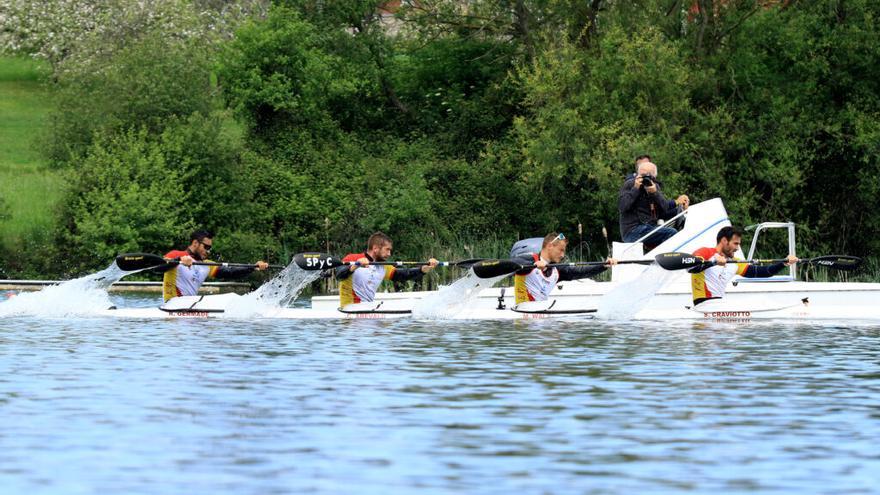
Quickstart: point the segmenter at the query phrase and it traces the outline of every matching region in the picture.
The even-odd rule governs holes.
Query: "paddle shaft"
[[[245,267],[256,268],[257,264],[237,263],[215,262],[203,262],[195,261],[191,264],[195,265],[210,266],[233,267]],[[281,269],[286,267],[283,265],[273,265],[271,264],[266,268]],[[180,260],[170,260],[166,263],[180,263]]]
[[[346,266],[360,266],[357,261],[345,261],[328,253],[314,252],[297,253],[293,258],[293,261],[296,265],[305,270],[322,270]],[[427,261],[370,261],[369,265],[386,265],[402,267],[407,266],[425,266],[431,264]],[[467,267],[483,260],[480,258],[455,261],[446,261],[438,262],[438,266],[442,266],[447,267],[452,266]]]
[[[546,265],[546,268],[560,267],[593,266],[610,266],[607,262],[601,261],[596,262],[567,262],[551,263]],[[617,264],[636,264],[647,265],[652,264],[655,260],[624,260],[622,261],[618,261]],[[521,265],[521,270],[532,269],[538,266],[534,264],[528,265]]]

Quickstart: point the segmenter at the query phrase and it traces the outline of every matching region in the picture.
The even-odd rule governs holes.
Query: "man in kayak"
[[[265,270],[269,265],[264,261],[257,261],[253,267],[232,267],[193,265],[197,261],[209,261],[208,257],[213,245],[213,233],[203,230],[197,230],[192,233],[190,245],[184,250],[172,250],[163,257],[167,260],[180,262],[158,268],[157,271],[164,272],[163,283],[163,296],[165,301],[178,296],[190,296],[197,295],[199,289],[207,278],[217,278],[234,279],[241,278],[251,273],[255,270]]]
[[[658,227],[658,220],[668,220],[689,206],[689,198],[685,195],[681,195],[675,200],[666,199],[661,190],[662,185],[657,178],[657,168],[648,155],[642,155],[636,158],[636,173],[628,177],[619,191],[619,215],[621,234],[624,242],[634,242],[654,229]],[[642,242],[655,247],[678,232],[670,226],[663,226]]]
[[[553,232],[544,237],[540,253],[531,253],[511,260],[522,265],[531,266],[514,274],[514,284],[516,304],[531,301],[544,301],[548,299],[551,291],[558,282],[573,280],[594,276],[606,270],[608,266],[617,264],[617,260],[613,258],[607,258],[605,265],[548,267],[549,264],[561,262],[565,256],[568,242],[564,234]]]
[[[427,265],[409,268],[396,267],[389,265],[372,265],[373,262],[384,262],[391,256],[393,247],[392,239],[381,232],[377,232],[369,237],[366,251],[361,253],[352,253],[345,256],[342,261],[347,262],[357,262],[357,264],[341,266],[336,268],[336,277],[340,282],[340,306],[344,307],[350,304],[373,301],[376,291],[383,280],[391,280],[397,282],[418,279],[431,270],[440,262],[432,257]]]
[[[795,255],[788,255],[785,262],[764,266],[753,265],[742,263],[728,263],[728,260],[734,259],[736,252],[740,247],[742,235],[741,230],[731,226],[727,226],[720,229],[716,237],[717,245],[713,247],[706,247],[698,249],[693,254],[705,260],[703,264],[689,270],[691,274],[693,302],[695,306],[710,300],[719,300],[724,297],[728,282],[736,275],[751,278],[763,278],[770,277],[780,272],[785,266],[789,266],[799,261]]]

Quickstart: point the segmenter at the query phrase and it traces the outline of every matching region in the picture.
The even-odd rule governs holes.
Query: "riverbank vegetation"
[[[64,276],[106,266],[116,253],[127,251],[163,252],[180,244],[195,225],[216,230],[218,251],[231,260],[287,261],[295,252],[318,249],[341,253],[360,248],[371,231],[390,233],[400,258],[498,256],[516,240],[558,230],[581,242],[571,250],[591,260],[606,256],[608,239],[618,239],[616,193],[636,154],[651,153],[668,193],[688,193],[694,202],[722,196],[734,224],[745,225],[766,220],[797,221],[800,253],[872,255],[880,248],[880,218],[873,214],[880,191],[880,57],[877,23],[880,5],[867,0],[769,1],[675,0],[423,1],[388,12],[374,1],[211,1],[116,2],[88,15],[66,0],[47,1],[38,28],[23,3],[1,0],[12,19],[0,36],[6,53],[41,57],[47,64],[46,91],[53,95],[48,119],[39,121],[38,162],[52,168],[45,177],[63,176],[66,187],[46,194],[45,210],[54,216],[45,236],[26,246],[9,233],[27,199],[16,185],[0,189],[5,208],[2,268],[10,275]]]

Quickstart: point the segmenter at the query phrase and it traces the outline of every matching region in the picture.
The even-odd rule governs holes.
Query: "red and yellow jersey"
[[[722,298],[725,294],[727,284],[737,275],[744,275],[750,265],[729,263],[724,266],[712,266],[698,273],[691,274],[692,295],[694,301],[715,298]],[[705,247],[697,250],[693,254],[707,260],[711,259],[717,252],[715,247]]]
[[[206,279],[215,277],[219,268],[218,266],[214,266],[194,265],[189,267],[179,264],[174,268],[164,273],[163,282],[163,296],[165,301],[178,296],[188,296],[197,295],[199,289]],[[173,259],[192,254],[186,251],[174,250],[163,256],[167,259]]]
[[[341,280],[339,285],[340,297],[340,306],[344,307],[349,304],[373,301],[377,290],[383,280],[390,280],[394,276],[395,268],[389,265],[372,265],[365,267],[357,267],[351,275]],[[345,256],[342,261],[347,262],[356,261],[361,258],[366,257],[366,253],[353,253]]]
[[[549,275],[546,275],[543,270],[535,268],[527,273],[515,273],[514,280],[515,300],[517,304],[530,301],[544,301],[548,299],[549,295],[553,288],[559,280],[559,270],[554,267],[549,270]],[[531,253],[534,262],[540,261],[539,255]]]

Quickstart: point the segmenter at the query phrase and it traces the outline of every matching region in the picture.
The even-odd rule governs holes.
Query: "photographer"
[[[685,195],[681,195],[675,200],[668,200],[661,191],[662,185],[657,179],[657,168],[648,155],[640,155],[635,161],[637,170],[635,174],[626,179],[619,193],[619,209],[621,233],[624,242],[634,242],[652,230],[658,227],[658,220],[669,220],[680,211],[687,208],[689,204],[689,198]],[[653,247],[660,244],[677,233],[675,229],[669,226],[663,226],[642,242],[647,246]]]

